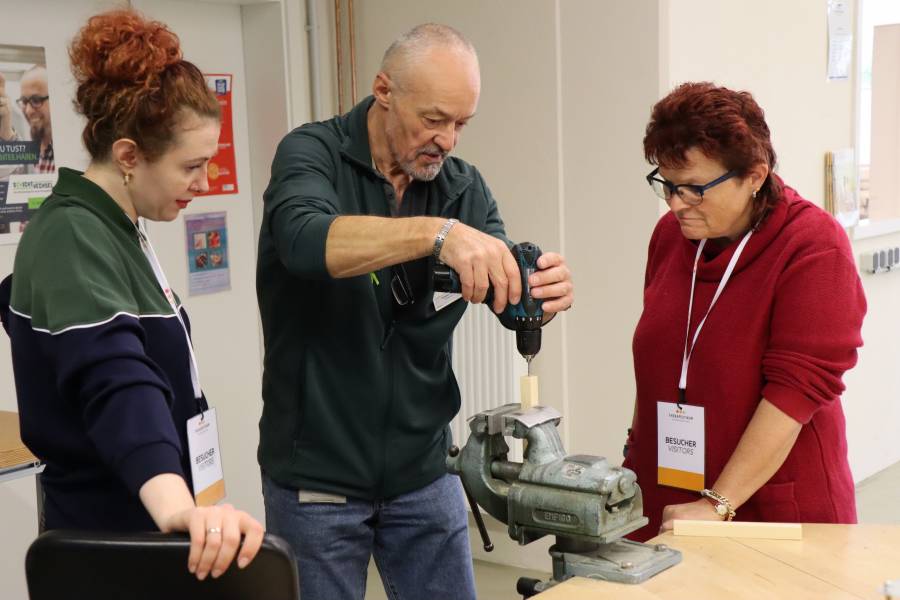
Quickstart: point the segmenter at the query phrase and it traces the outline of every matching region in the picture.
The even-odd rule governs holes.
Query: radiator
[[[462,448],[468,438],[469,432],[467,420],[478,412],[510,403],[520,401],[519,378],[527,373],[526,363],[516,350],[515,333],[504,328],[486,305],[470,306],[454,331],[452,364],[461,391],[461,406],[458,414],[451,424],[454,443]],[[507,442],[510,446],[509,460],[522,461],[521,441],[508,438]]]

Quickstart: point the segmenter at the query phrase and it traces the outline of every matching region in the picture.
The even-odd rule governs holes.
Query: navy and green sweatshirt
[[[263,387],[264,408],[260,424],[259,462],[266,474],[283,486],[329,492],[364,499],[388,498],[423,487],[442,475],[449,439],[449,423],[460,408],[460,392],[452,371],[449,349],[450,335],[468,305],[460,300],[436,313],[432,303],[433,290],[427,258],[405,264],[402,269],[410,281],[414,303],[401,307],[392,300],[391,280],[402,271],[399,266],[356,277],[337,279],[329,277],[325,262],[325,246],[330,225],[340,215],[402,216],[415,214],[455,219],[506,241],[504,229],[495,201],[477,169],[458,158],[448,158],[435,181],[411,183],[398,210],[391,186],[373,167],[368,140],[367,113],[373,101],[370,96],[345,115],[324,122],[305,125],[288,134],[280,143],[273,163],[271,180],[264,196],[264,214],[259,243],[257,287],[265,344]]]
[[[132,531],[157,529],[136,494],[145,481],[160,473],[176,473],[190,482],[185,423],[206,401],[195,401],[191,382],[188,344],[181,324],[167,301],[140,246],[136,227],[110,196],[75,170],[59,169],[59,181],[24,233],[16,255],[9,306],[0,300],[0,310],[12,342],[12,355],[23,442],[47,465],[41,479],[45,493],[45,521],[47,528],[75,528]]]

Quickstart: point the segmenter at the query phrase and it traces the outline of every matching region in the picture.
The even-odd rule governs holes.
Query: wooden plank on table
[[[771,539],[784,540],[802,540],[802,525],[798,523],[779,523],[734,521],[674,520],[674,536],[694,536]]]
[[[0,468],[8,468],[30,463],[37,461],[33,454],[27,449],[21,440],[19,426],[18,413],[10,411],[0,411]]]

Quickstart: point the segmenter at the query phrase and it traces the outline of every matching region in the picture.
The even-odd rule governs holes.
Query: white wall
[[[255,228],[252,200],[261,196],[260,177],[251,178],[246,78],[243,53],[242,10],[240,6],[169,0],[134,0],[133,5],[149,16],[166,22],[180,37],[185,56],[206,72],[221,72],[234,74],[233,115],[239,194],[196,199],[188,213],[226,211],[229,234],[232,290],[194,298],[187,296],[184,227],[181,217],[172,223],[152,224],[150,233],[171,284],[181,294],[191,318],[202,383],[210,403],[218,409],[228,500],[262,520],[263,512],[256,452],[260,410],[261,356],[255,294]],[[50,83],[51,105],[57,166],[85,167],[88,160],[80,139],[82,125],[70,105],[74,92],[65,46],[86,18],[114,3],[85,0],[30,0],[26,3],[9,0],[0,0],[0,14],[16,16],[16,27],[5,27],[0,43],[46,45]],[[36,534],[36,523],[33,479],[0,483],[0,598],[26,598],[23,564],[26,547]],[[8,341],[0,341],[0,410],[16,410]],[[0,274],[11,272],[15,246],[0,246]],[[248,18],[266,18],[265,7],[254,7]],[[270,142],[256,136],[255,146],[261,153]],[[272,102],[284,104],[283,90],[275,90]],[[269,132],[273,125],[263,120],[260,131]],[[255,72],[257,85],[269,85],[259,79],[264,73]],[[287,123],[274,124],[283,134]]]
[[[642,159],[641,142],[651,106],[658,96],[660,10],[655,0],[620,3],[599,3],[588,0],[560,2],[562,133],[566,251],[576,278],[576,301],[570,315],[566,366],[568,370],[570,452],[606,455],[612,464],[620,464],[622,448],[633,411],[635,391],[631,350],[632,334],[642,309],[644,270],[647,243],[658,216],[658,203],[643,180],[648,169]]]
[[[272,160],[278,143],[289,128],[291,107],[288,93],[290,89],[286,57],[285,41],[290,40],[294,45],[302,42],[284,31],[285,6],[277,2],[268,2],[241,7],[244,56],[247,89],[257,93],[247,93],[247,112],[252,196],[251,200],[254,223],[254,253],[262,219],[262,193],[268,185]],[[298,89],[303,90],[307,84],[304,79]]]

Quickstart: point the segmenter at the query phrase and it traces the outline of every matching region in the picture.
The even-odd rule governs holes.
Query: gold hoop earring
[[[123,182],[126,187],[130,184],[132,177],[132,173],[125,172],[123,176]]]

